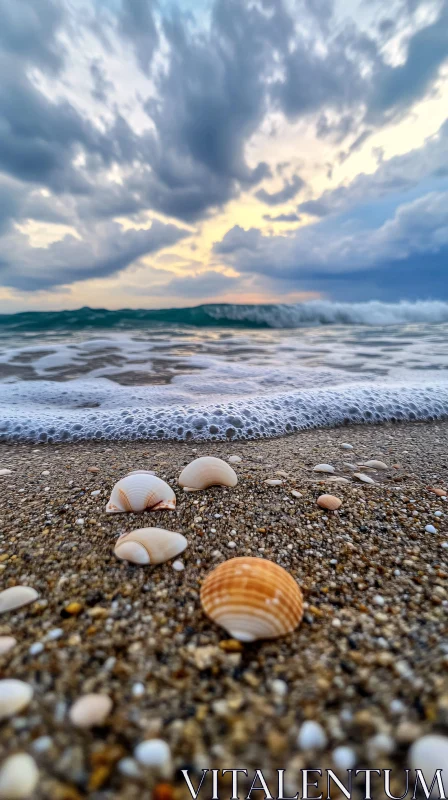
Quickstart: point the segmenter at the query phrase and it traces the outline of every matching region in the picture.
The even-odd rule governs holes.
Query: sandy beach
[[[447,638],[448,502],[427,490],[427,486],[448,486],[448,421],[314,430],[280,439],[234,443],[83,442],[60,445],[0,445],[0,467],[12,472],[0,475],[0,588],[23,584],[34,587],[40,595],[36,603],[0,616],[0,635],[14,635],[18,644],[0,659],[0,678],[18,678],[34,686],[34,698],[25,711],[2,724],[0,735],[1,756],[20,750],[31,753],[41,769],[37,800],[116,799],[190,797],[178,769],[187,766],[196,786],[203,767],[262,769],[267,776],[276,768],[286,768],[287,788],[293,790],[301,767],[340,768],[341,747],[350,750],[358,766],[396,769],[400,782],[410,744],[427,732],[448,731],[448,642]],[[200,584],[210,570],[225,559],[242,555],[259,556],[280,564],[297,580],[305,596],[305,616],[299,629],[282,639],[240,646],[203,614],[199,600]],[[189,548],[179,557],[185,568],[177,572],[170,562],[156,567],[130,566],[112,554],[117,535],[147,525],[183,532]],[[106,515],[105,506],[115,481],[137,468],[152,469],[176,490],[177,510]],[[216,487],[197,493],[185,493],[176,482],[182,467],[198,455],[241,456],[241,462],[234,465],[239,481],[235,490]],[[114,707],[102,728],[84,732],[69,724],[67,713],[73,701],[86,692],[107,693]],[[137,744],[153,737],[163,739],[171,749],[172,764],[160,770],[140,767],[132,757]],[[304,720],[319,722],[325,734],[319,750],[303,751],[296,740]],[[380,458],[388,470],[361,470],[373,477],[374,485],[355,482],[353,464]],[[331,463],[348,484],[332,483],[312,469],[318,463]],[[326,491],[343,500],[339,512],[325,512],[315,502]],[[265,485],[266,478],[283,480],[280,486]]]

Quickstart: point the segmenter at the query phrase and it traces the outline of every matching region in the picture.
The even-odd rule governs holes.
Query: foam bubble
[[[261,395],[247,399],[224,400],[220,403],[189,403],[187,397],[173,405],[156,405],[148,400],[153,396],[147,387],[118,387],[105,380],[92,382],[73,381],[67,384],[53,384],[49,382],[9,384],[2,386],[3,402],[0,411],[0,441],[74,441],[82,439],[143,439],[206,440],[251,439],[277,436],[309,428],[357,423],[372,423],[386,421],[439,419],[448,416],[448,384],[436,383],[430,385],[354,384]]]

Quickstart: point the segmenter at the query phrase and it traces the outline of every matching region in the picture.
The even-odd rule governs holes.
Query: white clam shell
[[[232,455],[228,458],[228,462],[231,463],[238,463],[242,461],[242,459],[240,456],[236,455]]]
[[[188,543],[186,538],[181,534],[163,529],[150,527],[135,530],[121,536],[115,544],[114,553],[120,559],[143,565],[151,564],[156,565],[167,561],[175,557],[185,550]]]
[[[0,656],[1,656],[7,653],[17,644],[17,640],[14,637],[5,635],[6,636],[0,636]]]
[[[112,709],[113,704],[111,698],[107,695],[103,694],[89,693],[77,699],[70,709],[69,714],[70,721],[77,727],[82,728],[89,728],[102,725]]]
[[[265,484],[269,486],[279,486],[283,484],[283,481],[280,479],[268,479],[264,481]]]
[[[14,586],[0,592],[0,614],[23,606],[33,602],[38,598],[38,592],[31,587],[27,586]]]
[[[313,469],[314,472],[333,473],[335,472],[335,468],[331,465],[327,464],[317,464]]]
[[[174,492],[168,484],[148,471],[134,471],[116,483],[113,488],[110,499],[106,507],[106,513],[141,512],[147,509],[174,509],[176,505],[176,498]]]
[[[0,768],[0,800],[26,800],[31,797],[36,787],[39,777],[39,772],[36,763],[32,757],[25,753],[18,753],[11,756],[4,761]]]
[[[237,482],[237,478],[236,474],[230,465],[224,461],[218,458],[209,456],[210,457],[201,457],[196,459],[186,466],[179,477],[179,484],[189,489],[198,490],[204,489],[214,485],[220,485],[232,487],[236,486]]]
[[[33,695],[33,690],[30,685],[20,680],[12,679],[4,679],[0,681],[0,720],[6,719],[21,711],[29,705]]]
[[[360,481],[364,483],[370,484],[374,484],[375,482],[371,477],[363,473],[357,472],[353,473],[353,477],[357,478]]]
[[[369,460],[369,461],[362,463],[359,464],[359,466],[367,467],[372,469],[381,470],[387,470],[388,466],[382,461],[376,460]]]

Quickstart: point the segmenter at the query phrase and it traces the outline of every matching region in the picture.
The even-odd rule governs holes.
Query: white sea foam
[[[0,440],[59,441],[85,439],[220,439],[247,439],[274,436],[313,427],[343,425],[349,423],[368,423],[392,420],[423,420],[443,418],[448,415],[448,383],[429,385],[354,384],[262,395],[253,398],[230,400],[219,403],[180,403],[172,405],[141,404],[142,388],[117,386],[105,379],[95,382],[72,381],[68,384],[42,384],[34,390],[32,408],[30,404],[30,383],[3,385],[0,412]],[[153,392],[146,392],[146,399],[155,400]]]

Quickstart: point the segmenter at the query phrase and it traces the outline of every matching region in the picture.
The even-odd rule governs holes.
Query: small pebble
[[[101,494],[101,490],[95,490],[91,492],[91,496],[95,497]]]
[[[6,589],[0,592],[0,613],[2,613],[22,607],[35,601],[38,597],[38,593],[31,587],[18,585]]]
[[[328,740],[325,732],[321,725],[315,721],[311,720],[307,720],[302,725],[297,738],[297,745],[302,750],[323,750],[326,746]]]
[[[283,680],[279,679],[275,679],[271,682],[271,686],[273,693],[280,697],[285,697],[288,692],[288,687],[287,683]]]
[[[33,656],[40,654],[44,649],[44,645],[40,642],[36,642],[29,647],[29,653],[32,657]]]
[[[141,777],[141,771],[138,764],[134,759],[129,757],[125,757],[119,761],[117,766],[120,773],[126,777],[138,779]]]
[[[167,743],[160,739],[152,739],[150,740],[146,740],[138,744],[134,751],[134,756],[138,763],[139,763],[146,767],[162,768],[171,763],[171,754],[170,749]]]
[[[1,469],[0,470],[0,475],[7,475],[12,473],[12,471],[11,469],[3,468]]]
[[[280,479],[268,479],[264,481],[265,484],[271,486],[279,486],[283,484],[283,481]]]
[[[357,758],[356,753],[353,749],[347,746],[339,746],[333,751],[332,755],[332,759],[334,764],[337,769],[344,770],[351,769],[355,766]]]
[[[17,640],[11,636],[0,636],[0,657],[8,652],[17,644]]]
[[[142,697],[145,693],[145,686],[142,682],[138,682],[132,685],[132,695],[135,697]]]
[[[425,527],[425,532],[433,534],[436,534],[437,532],[436,528],[432,525],[431,526],[430,524]]]
[[[20,680],[12,679],[4,679],[0,681],[0,720],[6,719],[21,711],[29,705],[33,695],[33,690],[30,685]]]
[[[228,459],[229,463],[238,463],[242,461],[241,457],[237,455],[231,455]]]
[[[39,772],[36,764],[33,758],[29,755],[25,753],[16,753],[5,760],[0,768],[0,800],[25,800],[32,796],[37,785],[39,777]]]
[[[408,765],[413,769],[421,769],[429,788],[431,784],[436,770],[441,768],[444,770],[441,776],[444,776],[448,763],[448,736],[433,734],[429,734],[415,741],[411,747],[408,754]],[[433,797],[438,797],[437,784],[435,790]]]
[[[367,752],[372,759],[373,760],[382,755],[388,755],[394,752],[396,744],[393,738],[387,734],[383,733],[378,733],[369,739],[366,744]]]
[[[172,568],[176,571],[180,572],[184,570],[185,568],[184,563],[180,560],[175,560],[172,564]]]
[[[89,728],[102,725],[112,709],[113,702],[108,695],[91,693],[78,698],[71,707],[69,713],[70,720],[76,727],[83,728]]]
[[[348,443],[342,443],[341,446],[342,449],[347,450],[353,450],[353,445],[352,445]]]
[[[46,735],[43,735],[34,740],[31,745],[33,751],[39,754],[47,751],[53,746],[53,741],[51,737]]]

